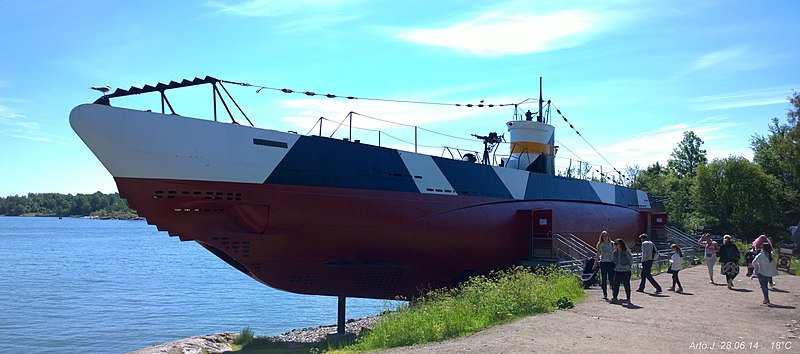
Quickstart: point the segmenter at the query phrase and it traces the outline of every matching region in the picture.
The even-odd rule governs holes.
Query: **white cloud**
[[[685,69],[676,74],[678,79],[690,75],[709,75],[721,77],[730,77],[742,72],[757,70],[777,63],[775,54],[764,53],[762,50],[756,50],[744,45],[736,45],[730,47],[702,54],[697,57],[688,64]]]
[[[745,48],[741,46],[738,46],[716,51],[702,55],[698,58],[690,65],[689,72],[692,72],[707,69],[726,62],[734,61],[741,58],[745,53]]]
[[[746,145],[734,148],[730,148],[721,143],[728,137],[726,130],[739,126],[743,124],[729,121],[729,115],[720,115],[706,118],[696,122],[684,122],[661,127],[632,136],[624,137],[611,145],[595,147],[618,169],[624,172],[624,167],[638,165],[643,168],[656,162],[665,163],[670,157],[672,151],[682,139],[684,131],[692,131],[704,141],[704,149],[713,144],[714,149],[709,149],[708,158],[725,157],[732,155],[751,156],[750,149]],[[588,160],[594,166],[604,166],[604,171],[611,171],[611,167],[589,147],[577,149],[570,148],[579,156]],[[559,154],[562,160],[575,157],[565,151],[561,151],[565,154]]]
[[[800,85],[784,86],[765,88],[752,89],[716,95],[701,96],[696,99],[690,104],[690,108],[697,110],[716,110],[768,105],[777,104],[783,104],[787,102],[787,97],[792,94],[792,88]]]
[[[513,55],[549,51],[576,46],[586,42],[602,21],[599,14],[585,10],[575,9],[558,11],[547,14],[528,12],[518,12],[510,10],[500,10],[482,14],[472,19],[437,28],[420,28],[404,29],[397,32],[396,36],[403,40],[427,45],[444,47],[468,52],[480,56],[492,56]]]
[[[0,104],[0,134],[15,138],[43,142],[53,142],[53,140],[44,136],[40,133],[41,125],[37,122],[30,120],[27,116],[15,112],[5,106]]]
[[[322,98],[307,98],[303,99],[287,100],[278,101],[280,105],[293,111],[293,113],[284,117],[285,121],[290,122],[299,127],[311,127],[319,117],[325,117],[334,121],[342,121],[348,113],[352,111],[365,115],[410,126],[423,126],[430,123],[453,120],[466,119],[485,113],[489,110],[497,108],[460,107],[437,105],[428,105],[362,100],[337,100]],[[396,129],[411,128],[367,118],[356,116],[353,125],[363,128],[372,129]]]
[[[280,114],[284,130],[293,130],[301,134],[319,135],[319,117],[325,117],[322,123],[322,136],[331,136],[336,129],[335,138],[348,138],[350,133],[348,112],[358,112],[352,118],[352,137],[365,143],[377,145],[380,130],[380,145],[414,152],[414,126],[417,126],[418,151],[438,156],[442,154],[444,146],[473,151],[481,144],[470,133],[502,129],[502,119],[509,118],[510,107],[476,107],[481,101],[436,100],[438,95],[428,95],[431,91],[441,93],[445,96],[462,91],[463,87],[442,88],[423,93],[415,93],[416,97],[427,97],[426,102],[432,101],[476,105],[471,107],[437,104],[415,104],[359,99],[355,100],[308,97],[276,101],[281,111],[287,113]],[[517,101],[506,97],[480,97],[487,104],[505,104]],[[487,128],[487,122],[496,122],[500,116],[500,126],[493,125]],[[410,102],[417,99],[409,97]],[[453,149],[453,155],[459,154]]]
[[[240,17],[253,18],[261,17],[279,20],[278,24],[285,29],[293,31],[299,31],[317,29],[340,23],[352,21],[363,17],[365,13],[357,10],[358,0],[294,0],[290,1],[278,0],[250,0],[234,4],[224,1],[212,1],[206,1],[206,6],[216,9],[222,13]]]
[[[207,1],[206,6],[218,9],[219,11],[233,15],[244,17],[277,17],[295,13],[299,11],[313,11],[316,9],[321,9],[330,8],[338,6],[340,2],[335,1],[317,0],[295,0],[291,1],[273,0],[251,0],[233,4],[227,2],[217,1]]]

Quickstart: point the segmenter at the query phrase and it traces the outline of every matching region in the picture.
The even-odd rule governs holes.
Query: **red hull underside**
[[[116,178],[120,193],[138,213],[161,230],[185,240],[197,241],[226,261],[266,285],[294,293],[376,298],[414,297],[424,290],[452,285],[470,274],[478,274],[510,266],[528,257],[531,231],[531,209],[551,209],[553,214],[553,233],[572,233],[593,244],[601,230],[607,230],[615,236],[631,240],[646,230],[647,214],[632,209],[602,204],[558,201],[523,201],[477,197],[280,185],[122,178]]]

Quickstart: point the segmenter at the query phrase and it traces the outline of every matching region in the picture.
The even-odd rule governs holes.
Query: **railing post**
[[[414,126],[414,141],[415,153],[417,153],[417,126]]]

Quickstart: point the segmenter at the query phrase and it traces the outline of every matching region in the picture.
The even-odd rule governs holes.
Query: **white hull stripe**
[[[615,186],[603,183],[591,181],[590,184],[599,198],[604,203],[612,204],[616,204],[616,190]]]
[[[421,193],[431,194],[458,195],[450,183],[439,168],[434,162],[431,156],[407,152],[398,151],[400,156],[418,188]]]
[[[494,167],[494,170],[505,186],[512,195],[514,199],[519,199],[517,200],[525,199],[525,195],[528,183],[529,173],[509,168],[498,167]]]

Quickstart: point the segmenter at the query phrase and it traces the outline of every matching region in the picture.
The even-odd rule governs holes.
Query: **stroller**
[[[594,285],[598,284],[598,280],[597,273],[600,267],[596,267],[595,258],[588,258],[585,262],[581,277],[582,282],[585,290]]]

